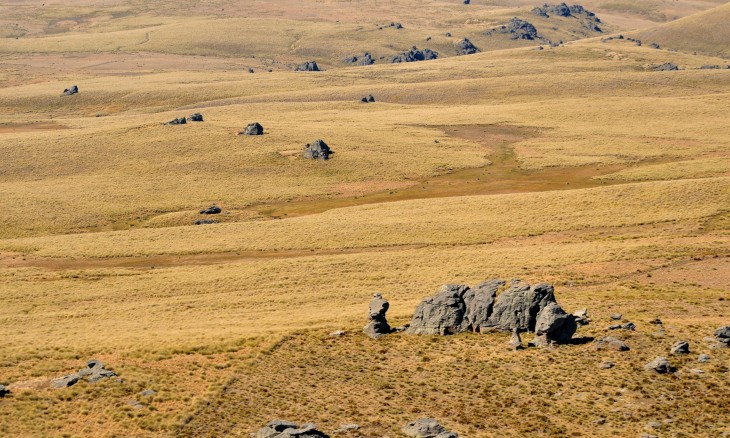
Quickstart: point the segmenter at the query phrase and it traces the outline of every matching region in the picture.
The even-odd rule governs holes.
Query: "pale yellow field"
[[[400,426],[421,416],[434,416],[463,438],[527,436],[724,436],[730,433],[730,351],[711,349],[705,338],[730,320],[730,70],[700,70],[702,65],[725,65],[730,40],[723,21],[729,6],[721,1],[582,1],[603,20],[604,34],[588,34],[575,17],[542,19],[529,12],[538,3],[516,1],[407,0],[402,2],[321,0],[166,2],[59,0],[38,4],[16,0],[0,8],[0,375],[12,394],[0,400],[0,436],[247,436],[273,418],[315,422],[328,432],[353,421],[362,427],[348,437],[401,437]],[[587,306],[593,323],[579,330],[577,344],[513,353],[500,333],[433,338],[395,334],[374,342],[361,333],[370,296],[379,290],[390,302],[390,325],[407,324],[416,305],[445,283],[473,284],[494,277],[555,283],[558,302],[569,312]],[[398,65],[348,66],[342,58],[368,51],[385,58],[414,45],[439,51],[443,59]],[[79,369],[90,358],[102,359],[124,379],[51,390],[50,380]],[[525,18],[561,47],[483,34],[514,16]],[[590,339],[605,336],[611,313],[638,324],[635,332],[611,332],[632,345],[629,353],[596,352]],[[680,371],[668,377],[645,373],[642,366],[682,338],[691,342],[691,356],[669,358]],[[301,157],[305,145],[321,137],[336,151],[329,162],[311,162]],[[484,53],[455,57],[455,43],[467,35]],[[201,111],[205,122],[169,127],[164,121]],[[254,120],[266,127],[263,137],[235,135]],[[326,72],[293,72],[294,65],[314,58]],[[642,47],[625,40],[600,41],[612,32],[641,37]],[[681,66],[679,71],[657,72],[652,67],[669,61]],[[224,213],[206,218],[197,212],[215,203]],[[79,95],[60,97],[62,89],[78,84]],[[598,370],[599,362],[616,361],[616,369]],[[701,352],[713,356],[706,365],[696,362]],[[341,339],[327,336],[338,328],[348,331]],[[198,219],[213,219],[222,223],[196,226]],[[662,318],[664,333],[648,322]],[[372,93],[376,103],[359,102]],[[402,21],[401,31],[386,25]]]

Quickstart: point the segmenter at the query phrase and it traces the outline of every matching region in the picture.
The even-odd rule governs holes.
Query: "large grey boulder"
[[[79,90],[77,85],[74,85],[69,88],[65,89],[64,90],[62,94],[63,95],[69,96],[72,95],[77,94]]]
[[[318,138],[314,143],[306,145],[304,153],[304,158],[309,159],[315,159],[328,160],[330,155],[334,153],[324,141]]]
[[[509,289],[498,296],[495,301],[493,311],[486,325],[502,331],[511,331],[515,329],[521,332],[530,331],[534,332],[537,321],[537,317],[541,310],[545,308],[548,303],[555,302],[553,285],[544,283],[533,286],[520,280],[512,280]]]
[[[650,371],[654,371],[660,374],[671,373],[677,370],[669,362],[666,357],[657,357],[652,361],[645,365],[645,370]]]
[[[463,297],[466,307],[462,324],[462,330],[466,331],[481,332],[488,328],[487,321],[492,314],[498,289],[506,284],[503,280],[493,279],[478,284],[475,288],[465,291]]]
[[[432,418],[423,418],[409,423],[400,430],[407,436],[413,438],[458,438],[457,434],[450,432],[436,420]]]
[[[533,40],[540,38],[537,30],[534,25],[524,20],[514,17],[507,24],[486,33],[488,36],[495,32],[502,34],[510,34],[510,38],[514,40],[520,39]]]
[[[413,334],[428,334],[444,335],[455,334],[463,331],[462,325],[466,311],[466,304],[464,300],[464,294],[471,290],[465,285],[458,285],[448,284],[443,286],[435,296],[425,299],[420,303],[415,312],[407,332]]]
[[[438,53],[427,48],[420,51],[415,45],[411,49],[395,56],[391,57],[390,62],[394,63],[413,62],[430,60],[437,59],[439,55]]]
[[[678,341],[672,345],[670,352],[675,355],[689,354],[690,352],[689,343],[686,341]]]
[[[193,122],[202,122],[204,121],[203,116],[201,113],[194,113],[188,117],[188,121],[189,120]]]
[[[363,329],[364,333],[373,338],[377,338],[391,332],[391,328],[388,323],[386,317],[386,313],[389,307],[389,302],[383,298],[381,294],[375,293],[369,307],[369,322]]]
[[[255,136],[264,134],[264,129],[262,125],[257,122],[253,122],[248,125],[247,126],[243,131],[239,132],[239,135],[251,135]]]
[[[552,344],[565,344],[570,342],[577,328],[577,325],[574,316],[568,314],[555,302],[549,302],[539,313],[536,321],[535,330],[535,339],[531,342],[536,346],[548,346]]]
[[[115,372],[106,369],[104,365],[100,360],[89,360],[86,367],[81,369],[76,373],[64,376],[60,378],[56,379],[51,382],[51,388],[63,388],[73,386],[81,380],[85,380],[90,383],[95,383],[101,380],[117,376]]]

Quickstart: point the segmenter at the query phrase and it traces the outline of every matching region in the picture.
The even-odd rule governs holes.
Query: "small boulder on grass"
[[[653,371],[660,374],[672,373],[676,371],[676,368],[671,365],[667,358],[663,357],[657,357],[652,361],[645,365],[645,370],[649,371]]]
[[[72,95],[77,94],[79,90],[77,85],[74,85],[69,88],[65,89],[64,90],[62,94],[63,95],[69,96]]]
[[[325,140],[318,139],[311,144],[307,144],[304,151],[304,158],[317,160],[318,159],[325,160],[329,159],[330,155],[334,153],[324,141]]]
[[[193,122],[204,122],[203,117],[201,113],[196,113],[189,116],[188,119]]]
[[[244,130],[238,133],[238,135],[252,135],[250,136],[263,135],[264,133],[264,129],[262,125],[257,122],[253,122],[255,123],[250,123]]]
[[[671,348],[671,353],[675,355],[685,354],[689,354],[690,353],[689,344],[687,341],[679,341],[675,343],[674,343]]]

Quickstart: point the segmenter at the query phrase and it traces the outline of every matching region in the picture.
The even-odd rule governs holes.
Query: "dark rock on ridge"
[[[220,214],[222,210],[221,208],[215,205],[211,205],[211,206],[205,209],[199,210],[199,214],[211,215]]]
[[[391,57],[390,62],[392,63],[413,62],[431,60],[438,58],[438,53],[427,48],[423,50],[419,50],[415,45],[411,49],[398,55]]]
[[[391,332],[391,328],[387,322],[386,313],[389,307],[388,301],[384,299],[381,294],[377,293],[373,295],[373,298],[369,306],[369,322],[362,331],[372,338],[377,338]]]
[[[304,154],[304,158],[311,159],[317,159],[328,160],[330,155],[334,153],[324,141],[319,139],[312,144],[307,144],[305,148]]]
[[[467,55],[477,53],[481,51],[467,38],[462,39],[457,45],[457,55]]]

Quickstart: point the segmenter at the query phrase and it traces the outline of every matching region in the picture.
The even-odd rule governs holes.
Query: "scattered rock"
[[[263,135],[264,133],[264,129],[262,125],[257,122],[253,122],[255,123],[250,123],[244,130],[238,133],[238,135],[251,135],[249,136]]]
[[[340,337],[345,335],[347,331],[343,330],[339,330],[329,333],[329,336],[336,337]]]
[[[602,21],[592,12],[587,10],[580,5],[575,5],[569,6],[565,3],[554,5],[550,5],[546,4],[541,7],[537,7],[532,10],[532,13],[543,18],[548,18],[552,16],[567,17],[575,17],[588,29],[595,32],[602,32],[601,28],[597,25]]]
[[[602,425],[606,423],[606,419],[603,417],[601,417],[593,421],[593,424],[596,425]]]
[[[537,321],[538,315],[549,303],[555,302],[553,285],[544,283],[533,286],[520,280],[512,279],[509,289],[499,295],[495,300],[493,311],[485,325],[504,331],[511,331],[515,329],[521,332],[530,331],[534,332]]]
[[[704,65],[699,68],[701,69],[730,69],[730,65],[723,67],[719,65]]]
[[[600,369],[610,369],[614,367],[616,363],[608,361],[603,361],[599,366]]]
[[[87,367],[79,370],[77,373],[63,376],[63,377],[56,379],[51,382],[51,388],[60,388],[69,387],[75,385],[79,380],[84,379],[90,383],[95,383],[103,379],[117,376],[117,374],[110,370],[105,369],[105,365],[101,362],[97,360],[91,360],[87,362]]]
[[[77,85],[74,85],[69,88],[65,89],[64,90],[62,94],[63,95],[69,96],[72,95],[77,94],[79,90]]]
[[[373,95],[368,95],[370,96],[364,97],[361,100],[361,102],[366,103],[371,103],[375,102],[375,99]]]
[[[308,61],[296,67],[295,71],[305,71],[316,72],[321,71],[319,67],[315,61]]]
[[[636,327],[636,325],[635,324],[631,322],[627,322],[621,326],[621,329],[626,330],[634,331]]]
[[[415,45],[411,49],[398,55],[392,56],[389,63],[394,63],[413,62],[431,60],[438,58],[438,53],[427,48],[421,51]]]
[[[523,349],[521,336],[520,336],[519,332],[515,329],[512,333],[509,343],[512,347],[513,350],[516,351]]]
[[[671,354],[677,355],[682,354],[688,354],[690,353],[689,344],[687,341],[678,341],[672,345],[671,350]]]
[[[468,38],[465,38],[458,43],[457,44],[457,55],[467,55],[476,53],[480,51]]]
[[[309,159],[317,159],[328,160],[330,155],[334,153],[324,141],[319,139],[312,144],[307,144],[305,148],[304,154],[304,158]]]
[[[622,314],[618,313],[616,314],[609,315],[612,320],[621,320],[622,318]]]
[[[133,400],[129,402],[129,405],[136,409],[143,409],[144,407],[144,405],[140,402],[136,400]]]
[[[351,64],[355,64],[363,66],[367,65],[371,65],[375,63],[375,61],[372,56],[369,52],[365,52],[362,56],[358,57],[359,56],[352,56],[345,59],[345,62]]]
[[[730,326],[723,326],[714,331],[714,335],[717,342],[716,348],[730,348]]]
[[[403,29],[403,27],[401,23],[399,22],[391,22],[389,26],[390,27],[394,27],[396,29]]]
[[[446,32],[445,35],[447,37],[452,37],[452,36],[451,32]]]
[[[708,362],[711,358],[709,355],[705,354],[701,354],[698,358],[698,362],[703,363],[704,363]]]
[[[658,318],[656,318],[648,322],[651,324],[656,325],[663,325],[663,322]]]
[[[254,69],[253,68],[249,68],[248,71],[248,73],[252,74],[254,73]]]
[[[645,370],[650,371],[654,371],[660,374],[671,373],[675,372],[676,370],[669,362],[666,357],[657,357],[652,361],[645,365]]]
[[[407,436],[413,438],[458,438],[458,435],[452,432],[447,431],[438,421],[432,418],[423,418],[407,424],[400,430]]]
[[[176,118],[164,124],[169,125],[180,125],[188,123],[186,117],[182,117],[180,118]]]
[[[191,115],[187,118],[192,122],[204,122],[203,117],[201,113],[196,113]]]
[[[258,438],[329,438],[328,435],[316,429],[314,424],[299,424],[287,421],[275,420],[267,424],[267,426],[259,430],[253,437]]]
[[[200,210],[198,214],[212,215],[219,214],[223,211],[222,210],[221,208],[215,205],[211,205],[211,206],[205,209]]]
[[[207,225],[219,223],[219,221],[211,219],[205,219],[201,220],[197,220],[193,223],[196,225]]]
[[[140,393],[141,396],[151,396],[157,394],[156,390],[148,389],[141,392]]]
[[[364,327],[363,331],[372,338],[377,338],[391,332],[391,329],[387,322],[386,313],[389,307],[388,301],[384,299],[381,294],[377,293],[373,295],[373,298],[369,306],[369,323]]]
[[[584,308],[576,311],[573,315],[575,322],[580,325],[584,326],[589,324],[590,323],[590,319],[588,316],[588,312],[586,308]]]
[[[340,428],[333,431],[333,434],[344,433],[351,431],[359,430],[360,426],[357,424],[344,424],[346,425],[341,425]]]
[[[2,398],[9,394],[10,394],[10,392],[4,385],[0,385],[0,398]]]
[[[620,340],[614,337],[608,336],[606,337],[602,337],[595,341],[595,346],[596,350],[602,350],[604,349],[614,351],[626,351],[630,350],[627,344]]]
[[[651,43],[650,47],[655,49],[659,49],[661,48],[659,44],[655,43]]]
[[[655,66],[651,68],[655,71],[674,71],[679,70],[678,66],[670,62]]]

